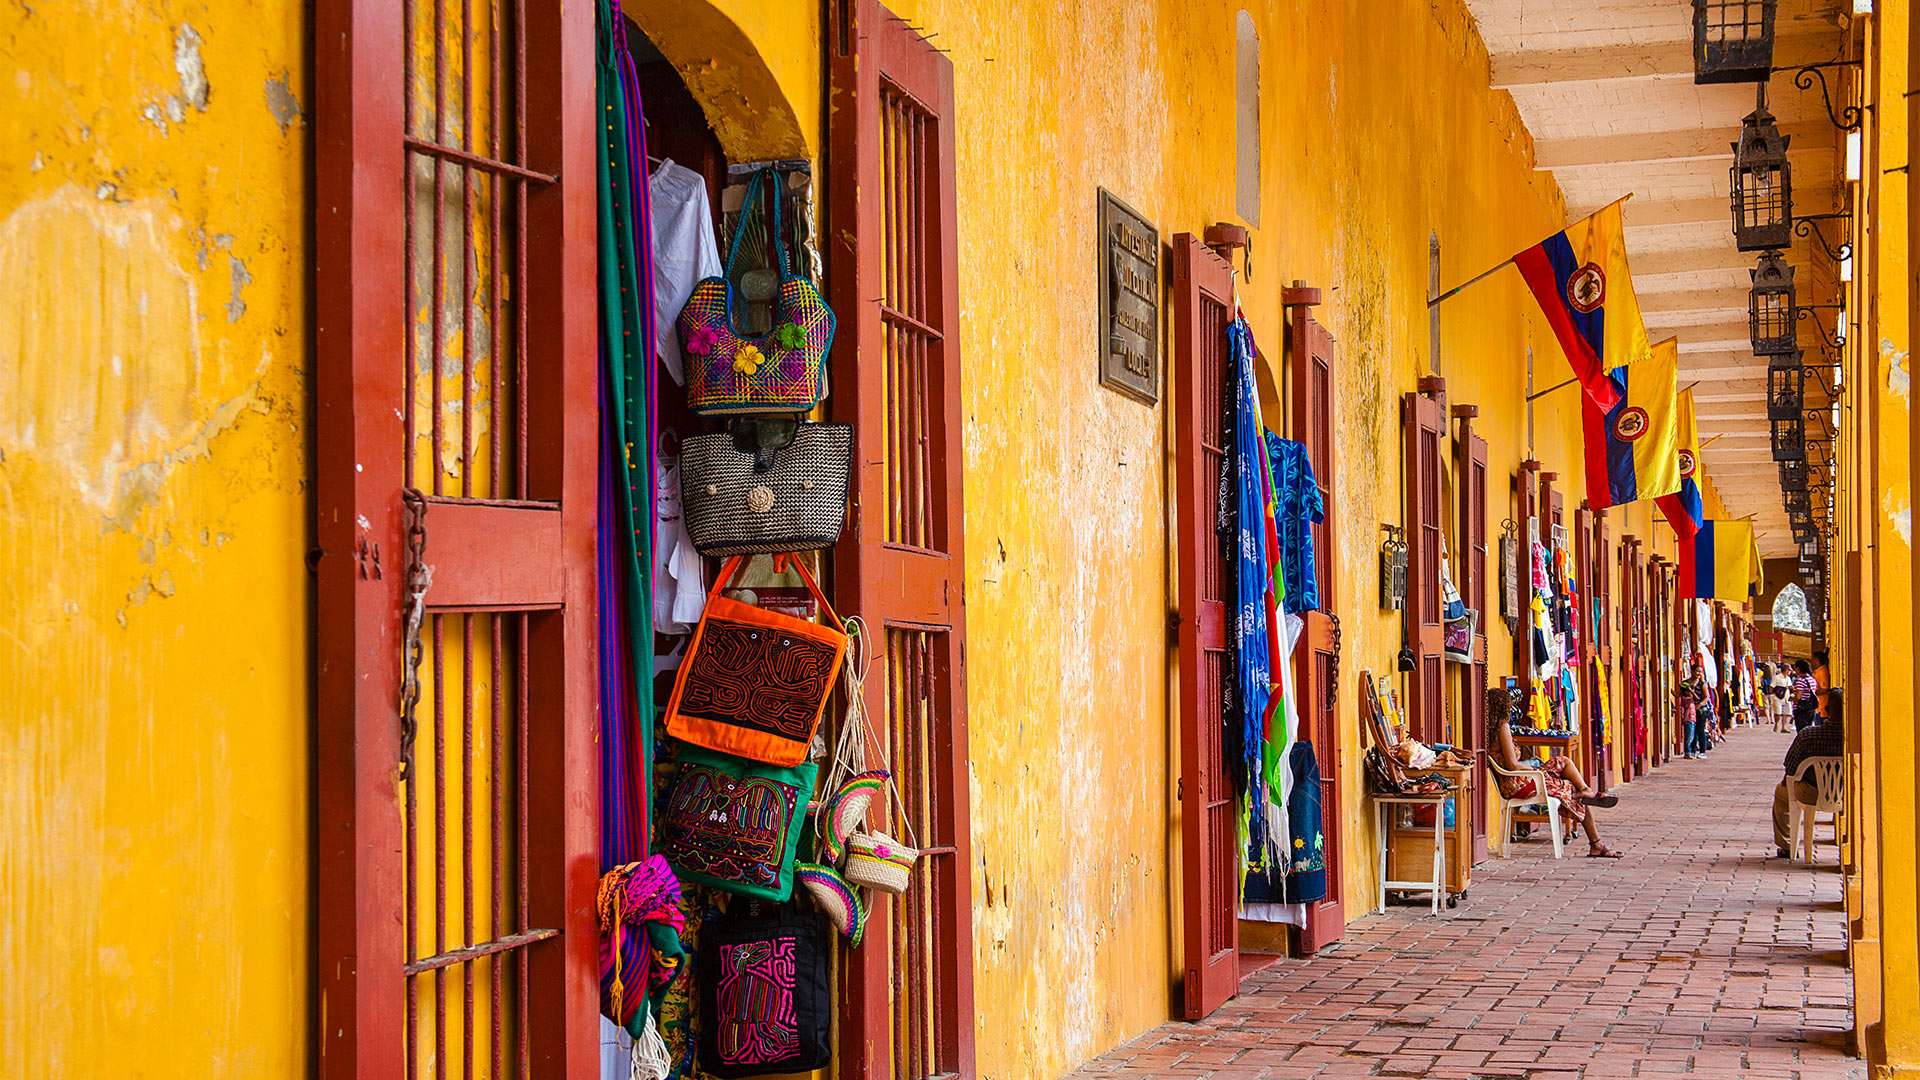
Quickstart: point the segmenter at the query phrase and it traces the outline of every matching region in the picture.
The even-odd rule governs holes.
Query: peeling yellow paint
[[[300,5],[219,0],[187,7],[108,0],[90,5],[12,4],[0,10],[0,61],[13,75],[0,86],[0,619],[0,843],[7,849],[0,907],[0,1076],[296,1077],[307,1070],[309,741],[306,465],[306,150],[300,125],[284,131],[265,95],[240,88],[304,84],[308,50]]]

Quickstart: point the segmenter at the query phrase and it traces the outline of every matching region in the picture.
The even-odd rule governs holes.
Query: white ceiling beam
[[[1738,123],[1731,126],[1670,131],[1636,132],[1549,141],[1536,141],[1535,168],[1554,169],[1601,166],[1619,168],[1656,162],[1724,159],[1731,166],[1732,144],[1741,135]],[[1785,124],[1780,132],[1789,138],[1790,159],[1793,154],[1833,149],[1837,145],[1834,127],[1823,120]]]
[[[1683,77],[1691,84],[1694,68],[1691,40],[1683,40],[1513,52],[1491,57],[1492,86],[1502,88],[1582,81],[1605,81]],[[1774,62],[1776,67],[1797,67],[1835,57],[1842,40],[1836,31],[1817,35],[1776,36]]]
[[[1744,312],[1748,306],[1750,289],[1717,288],[1713,289],[1680,290],[1640,294],[1640,306],[1644,314],[1701,310],[1738,310]],[[1636,294],[1642,293],[1636,278]]]

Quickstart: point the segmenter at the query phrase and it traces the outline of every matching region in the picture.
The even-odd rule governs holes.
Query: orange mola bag
[[[666,716],[667,733],[684,742],[772,765],[795,767],[807,760],[812,740],[837,678],[847,645],[845,627],[799,558],[790,560],[820,604],[831,624],[822,625],[723,597],[720,593],[746,556],[731,557],[717,576],[679,672]],[[783,569],[790,556],[775,556],[775,570]]]

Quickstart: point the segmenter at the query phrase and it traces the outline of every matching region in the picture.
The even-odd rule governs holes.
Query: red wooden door
[[[1613,540],[1607,531],[1607,511],[1599,511],[1594,517],[1594,556],[1588,567],[1597,613],[1587,613],[1586,618],[1594,633],[1594,656],[1599,662],[1594,667],[1594,703],[1602,706],[1608,724],[1594,731],[1594,749],[1599,757],[1599,773],[1594,779],[1602,793],[1613,785],[1613,743],[1620,735],[1620,706],[1613,692],[1617,679],[1613,674]]]
[[[513,3],[488,15],[448,0],[324,0],[315,6],[316,481],[317,629],[316,832],[318,1075],[329,1078],[491,1074],[583,1079],[597,1074],[597,646],[594,560],[597,456],[595,38],[592,7]]]
[[[1467,684],[1462,703],[1463,727],[1461,742],[1475,757],[1475,776],[1486,775],[1480,766],[1486,753],[1486,694],[1488,679],[1487,630],[1491,615],[1487,603],[1488,533],[1486,495],[1488,467],[1488,442],[1474,432],[1472,420],[1477,411],[1463,405],[1454,411],[1463,418],[1455,449],[1460,501],[1459,537],[1462,556],[1459,568],[1464,605],[1478,613],[1473,658],[1464,676]],[[1486,802],[1480,797],[1470,800],[1475,862],[1484,860],[1488,855]]]
[[[1186,1017],[1203,1018],[1234,994],[1238,983],[1239,828],[1223,755],[1223,719],[1235,567],[1225,557],[1216,531],[1215,492],[1229,453],[1222,422],[1224,396],[1236,376],[1227,338],[1232,289],[1231,266],[1189,233],[1175,236],[1172,244],[1175,368],[1171,391],[1175,412],[1178,525],[1178,647],[1181,748],[1180,800],[1183,846],[1183,899]]]
[[[1322,778],[1323,834],[1328,897],[1310,907],[1298,939],[1301,953],[1310,954],[1344,934],[1340,781],[1344,748],[1337,716],[1337,672],[1339,656],[1338,593],[1336,589],[1338,464],[1334,451],[1336,392],[1334,342],[1329,332],[1311,316],[1311,308],[1320,302],[1319,289],[1299,286],[1283,290],[1283,300],[1290,312],[1290,353],[1293,437],[1305,446],[1322,499],[1324,520],[1312,527],[1320,610],[1307,612],[1295,663],[1301,724],[1315,751]]]
[[[963,425],[957,260],[953,74],[950,62],[899,18],[872,0],[836,0],[832,41],[830,286],[840,324],[833,355],[835,417],[856,425],[855,476],[848,536],[835,550],[836,587],[846,612],[862,616],[875,640],[876,672],[866,685],[868,714],[879,727],[923,858],[906,893],[874,902],[862,948],[850,954],[839,1050],[842,1077],[907,1079],[974,1074],[972,948],[965,651]]]
[[[1407,606],[1405,616],[1408,637],[1417,665],[1411,681],[1412,731],[1424,743],[1446,742],[1446,698],[1441,590],[1441,532],[1442,524],[1441,463],[1446,419],[1439,401],[1422,393],[1406,394],[1404,404],[1406,464],[1406,529],[1409,546]]]
[[[1591,575],[1593,554],[1593,513],[1583,507],[1576,509],[1574,515],[1572,564],[1575,574],[1573,605],[1578,660],[1574,674],[1574,684],[1580,691],[1579,715],[1575,725],[1581,734],[1577,740],[1575,759],[1590,779],[1598,776],[1597,753],[1594,747],[1594,736],[1599,732],[1593,695],[1596,685],[1591,673],[1594,650],[1593,631],[1589,598],[1593,595],[1594,583]]]

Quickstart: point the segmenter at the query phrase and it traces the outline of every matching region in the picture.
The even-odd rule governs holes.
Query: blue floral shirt
[[[1270,466],[1275,479],[1276,521],[1280,549],[1276,554],[1285,588],[1282,604],[1285,611],[1296,614],[1321,608],[1311,525],[1324,522],[1324,502],[1303,443],[1284,439],[1268,430],[1264,435]]]

